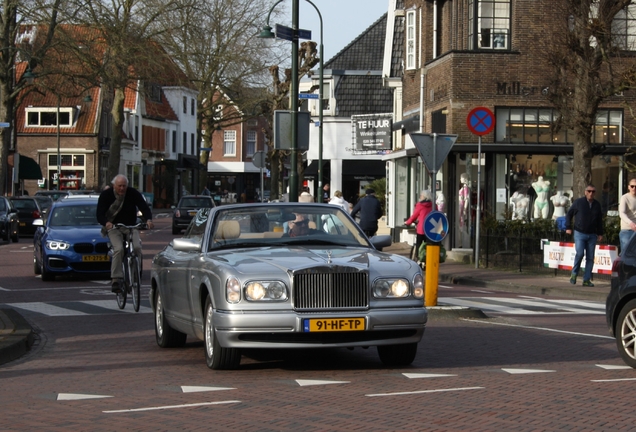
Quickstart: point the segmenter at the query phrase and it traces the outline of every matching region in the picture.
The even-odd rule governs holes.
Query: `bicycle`
[[[127,294],[130,293],[132,298],[134,311],[138,312],[140,308],[140,292],[142,269],[142,264],[139,258],[134,251],[132,237],[135,229],[144,228],[147,224],[143,222],[135,225],[129,226],[122,224],[117,224],[111,229],[119,229],[124,228],[128,229],[128,233],[124,237],[124,243],[122,261],[122,268],[124,277],[122,290],[116,294],[117,302],[119,309],[124,309],[127,299]],[[112,255],[112,245],[110,245],[111,253]]]

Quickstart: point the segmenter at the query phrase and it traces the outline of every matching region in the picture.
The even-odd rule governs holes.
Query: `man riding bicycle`
[[[125,233],[118,229],[112,229],[118,223],[131,226],[136,224],[138,208],[142,213],[149,229],[153,229],[152,213],[143,195],[135,189],[128,186],[128,178],[120,173],[112,181],[113,186],[106,189],[99,196],[96,212],[97,221],[103,226],[102,235],[108,235],[113,251],[111,266],[112,292],[117,293],[122,292],[123,282],[122,261]],[[133,231],[133,247],[137,256],[142,257],[142,247],[138,230]]]

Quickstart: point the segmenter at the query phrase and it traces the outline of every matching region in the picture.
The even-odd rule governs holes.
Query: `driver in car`
[[[317,229],[309,229],[309,220],[306,215],[302,214],[296,213],[296,218],[288,223],[289,227],[288,236],[293,237],[305,236],[317,232]]]

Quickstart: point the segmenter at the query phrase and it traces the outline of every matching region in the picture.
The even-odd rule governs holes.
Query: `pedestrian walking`
[[[349,213],[350,211],[350,207],[349,203],[345,200],[344,199],[341,191],[337,189],[334,193],[334,197],[327,201],[329,204],[340,206],[345,212]]]
[[[636,231],[636,177],[632,177],[629,181],[628,188],[628,192],[621,196],[619,207],[619,212],[621,223],[621,230],[619,234],[621,254],[622,255],[632,237]]]
[[[600,203],[594,199],[596,191],[594,185],[590,184],[585,189],[585,196],[575,200],[566,215],[566,233],[570,234],[574,233],[575,251],[575,258],[570,279],[570,284],[576,284],[577,277],[582,261],[584,254],[586,258],[585,270],[583,280],[583,286],[593,287],[595,285],[591,281],[592,270],[594,265],[594,258],[596,243],[602,241],[603,235],[602,211]],[[571,222],[574,217],[574,223]]]
[[[380,201],[376,198],[374,189],[369,189],[365,190],[366,196],[359,200],[352,210],[351,216],[355,219],[359,212],[360,215],[360,219],[359,226],[369,238],[375,235],[378,229],[378,220],[382,215],[382,211]]]

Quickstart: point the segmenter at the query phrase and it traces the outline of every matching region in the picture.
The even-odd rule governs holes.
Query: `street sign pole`
[[[479,268],[479,260],[480,228],[480,224],[481,202],[480,198],[481,194],[481,149],[482,137],[483,136],[479,135],[478,142],[478,155],[477,178],[477,189],[476,220],[476,228],[475,251],[475,269]]]

